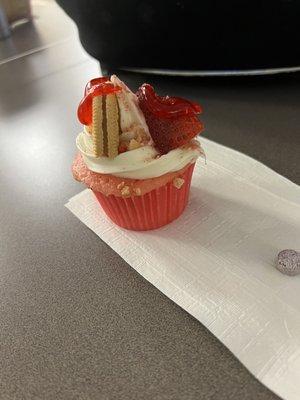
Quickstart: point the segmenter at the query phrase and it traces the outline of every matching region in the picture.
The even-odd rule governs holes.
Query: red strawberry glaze
[[[137,96],[139,101],[139,105],[145,117],[152,138],[157,149],[163,154],[167,153],[171,150],[187,144],[193,138],[203,130],[203,125],[199,120],[197,116],[201,111],[200,105],[184,99],[176,97],[161,97],[157,95],[152,87],[148,84],[144,84],[138,89]]]
[[[162,97],[157,95],[154,90],[152,86],[148,84],[143,84],[138,91],[139,98],[142,98],[147,105],[148,110],[157,117],[170,118],[176,118],[182,116],[194,116],[202,112],[201,106],[197,103],[178,97],[174,97],[166,96]]]
[[[120,86],[116,86],[111,82],[110,82],[108,77],[99,77],[101,78],[96,78],[89,81],[85,88],[84,97],[81,101],[78,107],[77,114],[79,121],[84,125],[90,125],[92,122],[92,101],[93,97],[101,95],[106,95],[110,94],[115,93],[121,90]]]

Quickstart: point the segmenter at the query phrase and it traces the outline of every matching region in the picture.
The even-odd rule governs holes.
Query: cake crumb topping
[[[130,190],[129,186],[125,186],[121,189],[121,193],[123,197],[127,197],[130,196]]]
[[[122,189],[124,188],[125,184],[124,180],[123,182],[122,182],[117,185],[117,189],[121,190]]]
[[[182,178],[177,178],[179,177],[175,178],[174,178],[173,182],[173,186],[177,188],[178,189],[180,189],[184,183],[184,179]]]

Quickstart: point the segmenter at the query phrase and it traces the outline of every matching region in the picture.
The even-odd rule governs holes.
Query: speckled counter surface
[[[0,298],[0,400],[59,399],[174,399],[178,400],[211,399],[273,400],[278,398],[254,379],[232,354],[200,324],[143,279],[105,244],[74,217],[63,205],[72,196],[83,188],[71,179],[70,166],[75,151],[74,140],[79,128],[74,114],[85,82],[97,73],[97,65],[79,50],[74,42],[70,41],[0,66]],[[236,79],[182,79],[150,77],[120,73],[134,89],[146,79],[159,87],[161,92],[186,96],[201,102],[205,110],[206,136],[253,156],[295,182],[300,182],[299,150],[300,146],[300,76],[296,75],[268,78]]]

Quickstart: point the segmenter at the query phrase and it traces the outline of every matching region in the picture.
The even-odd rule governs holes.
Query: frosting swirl
[[[91,136],[85,130],[77,136],[76,144],[83,157],[84,161],[89,169],[95,172],[105,174],[112,174],[119,177],[135,179],[143,179],[154,178],[170,172],[174,172],[179,170],[188,164],[194,162],[199,156],[204,154],[198,141],[194,140],[188,145],[170,151],[166,154],[160,156],[156,149],[152,146],[148,145],[129,151],[120,154],[113,159],[105,157],[95,157],[92,151],[93,145]]]

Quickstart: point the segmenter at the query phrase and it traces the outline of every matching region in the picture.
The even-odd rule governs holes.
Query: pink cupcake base
[[[179,177],[184,179],[184,183],[179,189],[174,186],[173,181],[168,182],[168,183],[141,196],[134,196],[126,198],[111,195],[107,196],[102,193],[92,190],[106,214],[114,223],[123,228],[138,231],[143,231],[156,229],[170,223],[179,217],[184,210],[188,202],[192,175],[195,164],[191,164]]]

